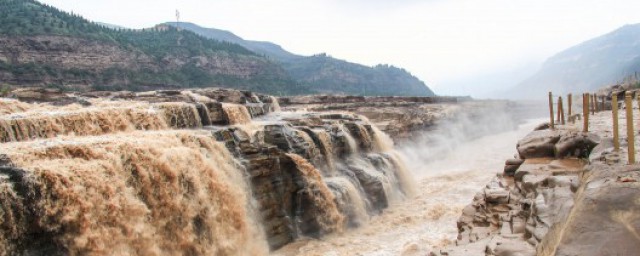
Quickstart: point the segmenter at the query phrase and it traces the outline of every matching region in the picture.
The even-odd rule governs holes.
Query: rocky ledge
[[[300,237],[318,237],[360,225],[395,202],[414,194],[413,182],[402,160],[393,149],[393,142],[362,115],[340,112],[280,112],[277,98],[245,91],[209,88],[204,89],[139,92],[101,92],[71,93],[42,89],[22,89],[11,93],[12,99],[0,98],[0,255],[122,254],[127,255],[263,255],[271,248],[278,248]]]
[[[623,138],[622,151],[614,151],[611,137],[611,112],[601,112],[591,117],[591,133],[580,132],[575,125],[559,126],[554,131],[542,126],[519,141],[517,158],[506,160],[504,171],[496,177],[473,198],[473,202],[465,208],[458,222],[459,235],[454,246],[434,250],[431,255],[631,255],[637,255],[640,249],[640,165],[626,165],[625,138]]]
[[[498,115],[513,115],[504,119],[515,120],[522,117],[520,109],[523,105],[508,101],[479,101],[466,97],[380,97],[358,96],[314,95],[309,96],[280,97],[279,101],[283,109],[293,111],[341,111],[353,113],[367,117],[370,121],[398,142],[412,139],[436,128],[441,123],[453,120],[467,120],[471,122],[479,122],[478,118],[486,118],[488,113],[494,113]],[[501,128],[496,126],[494,132]],[[508,129],[513,127],[504,127],[501,129]]]

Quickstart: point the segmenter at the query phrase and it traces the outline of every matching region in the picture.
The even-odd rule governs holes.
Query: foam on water
[[[497,173],[502,171],[505,159],[514,157],[516,141],[532,130],[542,120],[530,120],[516,129],[459,143],[455,148],[446,155],[436,160],[423,161],[419,158],[409,159],[407,163],[412,173],[420,177],[416,196],[401,202],[397,202],[380,215],[372,217],[369,223],[356,229],[349,230],[342,234],[332,234],[320,240],[300,240],[271,254],[276,255],[427,255],[433,247],[451,244],[457,236],[456,222],[462,210],[472,199],[475,194]],[[410,150],[420,150],[413,146]],[[400,148],[400,152],[407,149]]]

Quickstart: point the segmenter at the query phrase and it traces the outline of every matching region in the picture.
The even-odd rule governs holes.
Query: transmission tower
[[[176,14],[175,12],[176,18],[176,22],[177,20],[176,25],[177,29],[179,32],[181,28],[180,27],[180,15],[179,10],[176,9]]]

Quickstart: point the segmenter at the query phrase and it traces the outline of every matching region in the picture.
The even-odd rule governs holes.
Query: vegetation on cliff
[[[192,87],[228,87],[278,95],[288,95],[321,93],[367,95],[434,96],[433,92],[421,81],[404,70],[386,65],[369,67],[321,55],[306,57],[289,53],[277,45],[268,42],[246,41],[230,32],[204,28],[188,23],[181,23],[178,29],[175,23],[162,24],[148,29],[134,30],[90,21],[76,14],[65,12],[33,0],[0,0],[0,82],[17,86],[45,86],[71,90],[147,90]]]
[[[208,38],[241,45],[248,49],[266,56],[281,63],[286,72],[298,82],[308,86],[317,92],[326,93],[340,93],[354,95],[385,96],[434,96],[433,91],[420,80],[405,70],[388,65],[379,65],[372,67],[362,65],[334,58],[325,54],[321,54],[310,56],[302,56],[286,51],[279,45],[269,42],[245,40],[238,36],[228,31],[212,28],[205,28],[192,23],[180,22],[182,23],[170,22],[165,24],[174,26],[178,25],[182,28],[189,30]]]
[[[222,87],[231,87],[275,94],[291,94],[308,93],[307,89],[297,85],[277,64],[236,44],[204,38],[189,31],[179,30],[169,26],[159,26],[149,29],[136,30],[126,29],[113,29],[97,23],[89,21],[75,14],[70,14],[32,0],[0,0],[0,37],[6,41],[0,47],[0,81],[17,85],[46,85],[71,88],[126,89],[134,90],[160,88],[217,86]],[[98,55],[110,54],[103,48],[114,48],[117,53],[131,57],[125,60],[120,59],[105,63],[96,63],[96,67],[87,67],[71,61],[54,61],[44,57],[40,58],[35,55],[59,55],[65,58],[85,59],[90,60]],[[79,50],[89,44],[97,45],[84,55],[80,55]]]

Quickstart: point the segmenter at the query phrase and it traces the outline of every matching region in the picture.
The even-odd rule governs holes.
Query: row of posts
[[[633,122],[633,113],[632,108],[633,92],[626,91],[624,99],[624,103],[626,111],[626,118],[628,149],[628,158],[629,164],[635,164],[635,140]],[[582,95],[583,105],[582,117],[583,121],[583,131],[588,133],[589,123],[589,113],[594,114],[605,109],[605,97],[601,97],[601,102],[598,101],[598,97],[594,94],[585,93]],[[550,125],[550,129],[555,129],[556,120],[558,124],[565,125],[565,121],[563,101],[561,95],[557,100],[557,113],[554,109],[554,100],[552,92],[549,92]],[[620,148],[619,138],[618,121],[618,94],[614,92],[612,96],[613,137],[614,148],[618,152]],[[575,122],[575,120],[572,116],[572,94],[567,95],[568,116],[570,121]],[[640,95],[639,93],[637,98],[639,109],[640,107]]]

